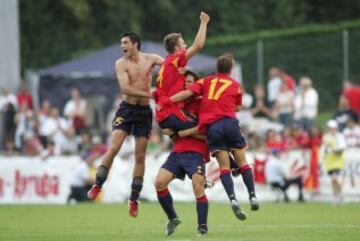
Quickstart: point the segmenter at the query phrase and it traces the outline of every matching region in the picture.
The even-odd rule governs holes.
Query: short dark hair
[[[167,35],[166,35],[163,41],[165,48],[169,54],[174,53],[175,49],[175,47],[178,43],[178,40],[183,36],[179,33],[171,33]]]
[[[132,44],[137,43],[138,45],[137,47],[139,51],[141,47],[141,42],[140,37],[137,33],[131,32],[127,32],[122,34],[120,39],[121,39],[125,37],[129,37],[130,40]]]
[[[199,76],[195,71],[191,70],[187,69],[189,70],[186,70],[185,75],[185,77],[188,75],[194,76],[193,77],[196,82],[199,78]]]
[[[224,73],[226,74],[231,72],[234,63],[234,59],[233,54],[229,53],[227,53],[220,56],[217,61],[217,72],[220,73]]]

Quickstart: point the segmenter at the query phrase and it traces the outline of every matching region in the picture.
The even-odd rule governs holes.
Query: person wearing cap
[[[346,142],[343,134],[338,131],[338,123],[334,120],[329,120],[327,123],[328,132],[323,136],[323,144],[322,149],[324,154],[323,161],[324,167],[331,179],[331,184],[333,192],[334,198],[334,204],[340,204],[343,202],[342,189],[342,185],[340,179],[340,174],[344,167],[344,155],[343,153],[346,147]]]
[[[312,87],[312,80],[308,77],[301,77],[299,82],[300,88],[298,93],[295,98],[295,118],[303,130],[309,131],[312,127],[314,118],[317,116],[318,110],[318,99],[319,99],[317,91]]]

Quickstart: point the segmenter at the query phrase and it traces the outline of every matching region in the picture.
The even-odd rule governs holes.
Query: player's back
[[[214,75],[206,77],[190,87],[194,92],[203,96],[200,109],[200,124],[209,124],[215,121],[224,117],[236,118],[236,114],[235,111],[237,106],[241,104],[241,93],[240,86],[238,82],[234,80],[226,74],[219,73]]]
[[[160,95],[171,96],[175,94],[184,89],[185,77],[179,73],[179,68],[184,68],[187,63],[185,56],[185,51],[181,51],[173,54],[168,55],[165,59],[164,62],[159,71],[157,79],[157,94]]]

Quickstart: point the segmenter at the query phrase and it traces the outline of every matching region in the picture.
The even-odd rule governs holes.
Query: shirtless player
[[[112,165],[114,159],[121,147],[126,137],[131,134],[135,136],[135,163],[133,171],[133,178],[129,203],[129,213],[132,218],[138,215],[138,200],[143,184],[143,179],[145,167],[145,156],[148,139],[150,135],[152,126],[152,111],[149,105],[149,101],[152,96],[150,92],[153,66],[162,64],[163,58],[157,55],[144,53],[140,52],[141,43],[140,38],[136,33],[124,33],[121,37],[121,48],[125,56],[117,60],[115,64],[117,77],[124,99],[121,103],[112,124],[113,128],[110,147],[103,157],[101,164],[97,170],[95,183],[88,193],[88,197],[93,200],[97,197]]]

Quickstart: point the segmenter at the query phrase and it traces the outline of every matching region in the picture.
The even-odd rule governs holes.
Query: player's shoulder
[[[122,58],[118,58],[115,62],[116,65],[122,65],[126,63],[126,61],[125,57],[120,57]]]
[[[122,68],[126,68],[126,59],[124,57],[120,57],[122,58],[118,58],[115,62],[115,65],[116,69]]]

